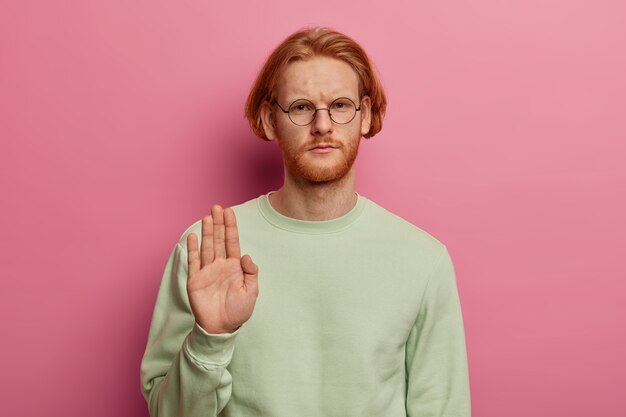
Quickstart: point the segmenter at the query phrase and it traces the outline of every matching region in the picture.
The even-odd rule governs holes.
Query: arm
[[[216,416],[224,407],[230,398],[232,379],[226,368],[232,357],[237,332],[211,335],[205,332],[195,321],[190,307],[186,289],[187,275],[187,254],[181,244],[177,243],[171,253],[164,272],[154,311],[146,350],[141,365],[142,392],[147,402],[151,416]]]
[[[406,405],[408,417],[470,417],[471,413],[468,367],[462,313],[457,289],[454,268],[447,249],[445,248],[430,275],[416,321],[407,340],[406,347],[407,392]]]
[[[190,232],[185,239],[181,238],[172,251],[164,273],[153,316],[148,343],[141,366],[142,392],[147,402],[152,417],[217,416],[229,401],[232,389],[232,378],[226,367],[232,358],[236,336],[241,325],[250,318],[258,295],[258,269],[249,255],[240,256],[239,237],[234,211],[230,208],[223,210],[219,205],[213,205],[212,214],[202,219],[202,242],[198,250],[198,237]]]

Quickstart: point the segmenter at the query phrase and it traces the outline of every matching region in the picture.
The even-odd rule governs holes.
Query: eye
[[[346,99],[340,99],[334,102],[333,102],[331,106],[331,110],[339,111],[343,112],[346,111],[350,112],[354,108],[354,104],[350,101]]]
[[[303,101],[305,102],[300,101],[302,102],[297,102],[293,104],[290,108],[290,111],[296,113],[304,113],[314,111],[313,107],[310,102]]]

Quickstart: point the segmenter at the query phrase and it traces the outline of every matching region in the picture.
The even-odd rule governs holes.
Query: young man
[[[470,395],[463,322],[453,266],[446,247],[429,234],[355,192],[354,162],[361,137],[373,137],[382,127],[386,100],[375,70],[362,48],[347,36],[321,27],[296,32],[275,49],[260,73],[247,101],[246,114],[256,135],[277,144],[283,156],[285,177],[282,188],[228,209],[213,204],[210,215],[188,227],[175,246],[167,264],[156,303],[146,351],[141,366],[142,389],[152,416],[311,417],[333,416],[342,417],[470,416]]]

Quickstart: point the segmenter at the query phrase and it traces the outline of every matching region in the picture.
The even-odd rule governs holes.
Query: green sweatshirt
[[[152,416],[305,417],[470,417],[470,393],[463,321],[452,261],[446,247],[429,234],[357,193],[358,201],[353,209],[341,217],[325,221],[304,221],[284,216],[271,207],[268,197],[271,192],[233,207],[239,228],[241,253],[250,255],[259,268],[259,295],[252,317],[232,334],[207,334],[194,320],[186,292],[187,266],[186,236],[194,232],[201,240],[201,220],[190,226],[175,245],[166,266],[157,298],[145,353],[141,365],[142,390]]]

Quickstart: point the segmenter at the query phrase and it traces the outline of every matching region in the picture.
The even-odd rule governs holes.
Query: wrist
[[[197,322],[198,326],[200,326],[206,333],[211,334],[220,334],[233,333],[241,327],[242,326],[237,326],[236,328],[230,329],[225,327],[217,326],[213,326]]]

